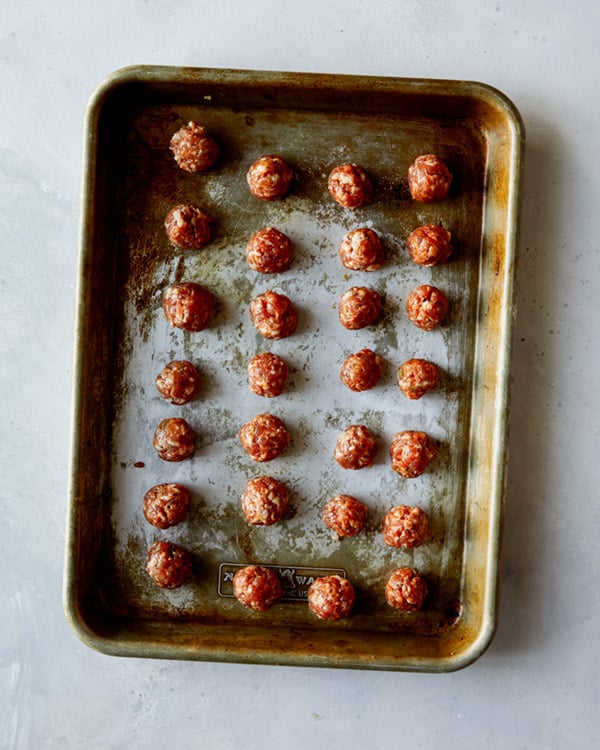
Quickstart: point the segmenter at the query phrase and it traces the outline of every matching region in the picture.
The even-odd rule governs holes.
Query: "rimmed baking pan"
[[[89,646],[113,655],[337,667],[442,672],[465,667],[482,654],[493,636],[496,621],[509,405],[509,377],[523,131],[518,113],[504,95],[484,83],[166,67],[135,67],[118,71],[101,84],[90,101],[86,121],[72,440],[72,463],[65,573],[65,609],[76,632]],[[196,333],[170,327],[160,306],[167,285],[182,281],[195,281],[211,291],[217,303],[208,328]],[[247,524],[239,500],[249,478],[271,474],[290,488],[290,508],[272,527]],[[253,562],[276,569],[285,585],[285,599],[263,614],[244,607],[231,594],[233,572]],[[292,435],[289,449],[267,465],[258,465],[241,448],[237,432],[244,422],[265,411],[281,417]],[[357,590],[352,615],[331,623],[313,616],[305,601],[310,581],[333,570],[348,577]],[[168,147],[173,133],[191,120],[205,126],[221,146],[219,160],[208,172],[190,173],[178,168]],[[251,299],[270,288],[288,296],[299,311],[294,335],[274,342],[258,334],[247,315]],[[189,551],[194,564],[191,581],[173,591],[156,586],[144,570],[147,548],[158,539],[178,543]],[[388,449],[394,435],[401,430],[425,431],[438,445],[438,455],[424,475],[406,480],[391,470]],[[416,156],[431,152],[444,159],[454,176],[449,198],[437,203],[417,203],[407,190],[407,169]],[[254,230],[273,225],[292,239],[294,260],[287,271],[272,275],[259,274],[246,263],[246,244]],[[178,250],[165,236],[164,217],[173,205],[194,203],[212,218],[212,241],[200,250]],[[183,483],[191,492],[191,507],[184,522],[162,531],[148,524],[142,511],[144,494],[154,484]],[[410,549],[389,548],[382,540],[381,520],[391,506],[420,506],[429,516],[430,534],[425,544]],[[295,179],[285,199],[265,202],[251,195],[245,177],[250,164],[263,154],[280,154],[292,167]],[[329,170],[341,163],[359,163],[373,179],[374,195],[368,206],[350,210],[333,202],[326,187]],[[337,250],[343,234],[358,226],[376,229],[384,244],[385,263],[372,272],[350,270],[341,265]],[[251,356],[269,350],[285,358],[291,372],[285,394],[269,400],[249,392],[246,369]],[[378,323],[358,331],[343,328],[336,317],[339,295],[352,286],[369,286],[380,294],[384,306]],[[351,424],[367,425],[379,444],[373,467],[356,471],[343,470],[332,458],[337,435]],[[452,233],[453,253],[449,261],[429,269],[411,261],[405,239],[416,226],[440,223]],[[155,389],[155,378],[168,361],[191,360],[202,375],[199,395],[185,406],[172,406]],[[443,289],[450,301],[448,318],[434,331],[419,330],[405,317],[407,294],[423,283]],[[365,529],[356,537],[339,539],[321,521],[322,506],[336,494],[353,494],[369,507]],[[197,435],[193,457],[177,463],[160,460],[151,443],[157,423],[168,417],[184,417]],[[393,569],[413,567],[427,579],[428,596],[420,611],[402,612],[387,605],[384,586]],[[405,398],[396,381],[397,366],[413,356],[437,362],[443,374],[438,388],[417,401]],[[375,350],[384,361],[381,381],[371,390],[355,393],[339,382],[344,357],[363,348]]]

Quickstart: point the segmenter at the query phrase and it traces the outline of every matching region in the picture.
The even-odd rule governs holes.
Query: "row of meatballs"
[[[221,150],[215,139],[206,128],[191,120],[173,134],[170,141],[170,149],[177,165],[186,172],[199,173],[209,170],[218,162]],[[452,174],[445,162],[435,154],[424,154],[417,157],[408,169],[407,176],[408,189],[413,200],[428,203],[444,200],[448,197],[452,182]],[[248,168],[246,178],[250,191],[255,198],[268,201],[281,200],[288,194],[294,180],[294,170],[280,155],[263,155]],[[328,190],[333,200],[340,205],[349,208],[359,208],[372,202],[375,190],[371,178],[361,166],[353,163],[346,163],[333,168],[328,177]]]
[[[258,612],[266,612],[283,598],[284,592],[280,577],[274,568],[261,565],[249,565],[238,569],[233,578],[233,594],[242,605]],[[355,588],[348,578],[338,575],[330,575],[316,578],[308,587],[307,600],[310,611],[322,620],[336,621],[351,614],[356,600]],[[193,568],[191,556],[186,549],[172,542],[158,541],[149,548],[146,563],[146,571],[159,586],[172,589],[180,586],[190,580]],[[394,570],[385,584],[385,599],[391,607],[404,612],[413,612],[422,608],[428,593],[427,580],[412,567],[402,567]]]
[[[293,262],[293,243],[290,237],[272,225],[256,230],[246,244],[246,261],[253,270],[266,275],[270,275],[287,271]],[[165,218],[166,235],[171,244],[182,250],[200,250],[211,240],[213,219],[193,204],[179,204],[170,209]],[[360,226],[345,233],[338,247],[338,256],[343,266],[349,270],[370,272],[380,269],[385,261],[385,248],[378,231],[366,226]],[[452,234],[440,224],[426,224],[416,228],[406,238],[406,247],[410,257],[418,266],[431,267],[447,262],[452,253]]]
[[[170,284],[163,294],[162,305],[164,315],[170,326],[191,332],[200,332],[208,326],[215,307],[215,298],[211,292],[196,282],[189,281]],[[256,296],[249,305],[249,317],[257,330],[265,339],[278,340],[287,338],[295,332],[298,322],[298,311],[288,295],[269,290]],[[381,295],[371,287],[354,286],[340,295],[338,302],[338,320],[348,330],[359,330],[375,324],[379,320],[382,309]],[[438,327],[448,315],[449,301],[444,292],[428,283],[415,288],[407,297],[405,306],[408,320],[422,330],[431,331]]]
[[[257,415],[242,426],[238,432],[240,445],[252,460],[261,463],[270,462],[278,457],[289,447],[291,436],[283,420],[274,414],[263,413]],[[392,470],[404,478],[416,478],[425,472],[439,451],[436,443],[426,432],[415,430],[402,430],[394,436],[389,449]],[[378,439],[366,425],[352,424],[338,435],[333,454],[334,459],[345,470],[359,470],[373,466],[378,449]],[[172,417],[161,420],[154,433],[153,444],[160,458],[170,462],[182,461],[192,456],[195,450],[196,434],[185,418]]]
[[[250,391],[256,395],[272,399],[281,395],[286,391],[289,375],[289,366],[283,357],[268,351],[256,354],[251,359],[247,368],[247,380]],[[200,373],[193,363],[187,360],[174,360],[165,365],[155,380],[156,387],[161,396],[171,404],[180,406],[188,403],[196,396],[200,389]],[[340,381],[349,389],[355,392],[360,392],[372,389],[379,383],[383,372],[384,358],[369,348],[363,348],[344,359],[339,372]],[[442,376],[440,368],[434,363],[421,358],[411,358],[399,366],[396,373],[399,388],[406,397],[412,400],[418,400],[425,394],[437,388]]]

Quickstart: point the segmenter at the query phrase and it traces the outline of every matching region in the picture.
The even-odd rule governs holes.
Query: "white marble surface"
[[[161,746],[223,748],[335,747],[596,748],[600,720],[599,637],[600,409],[599,368],[600,230],[600,103],[598,82],[600,5],[594,0],[572,2],[373,0],[369,3],[305,0],[301,3],[181,0],[174,10],[159,0],[5,1],[0,12],[0,300],[5,316],[0,332],[1,373],[0,506],[4,526],[0,548],[0,748],[157,748]],[[523,115],[527,130],[518,314],[513,367],[513,409],[499,627],[491,648],[478,662],[460,673],[438,676],[115,659],[86,648],[69,629],[62,611],[61,594],[68,465],[70,390],[83,108],[96,84],[113,69],[139,63],[476,79],[495,85],[511,97]]]

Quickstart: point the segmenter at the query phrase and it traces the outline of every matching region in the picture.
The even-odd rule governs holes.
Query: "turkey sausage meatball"
[[[371,202],[373,193],[372,181],[361,166],[351,163],[336,166],[330,173],[328,179],[328,188],[331,196],[338,204],[348,208],[356,208],[364,206]]]
[[[351,270],[364,271],[373,271],[379,269],[384,261],[384,251],[382,243],[377,232],[367,227],[352,230],[344,236],[339,247],[339,256],[343,266]]]
[[[155,379],[155,384],[158,391],[164,399],[175,405],[183,405],[190,402],[199,390],[200,377],[198,371],[192,363],[186,360],[176,360],[167,364]]]
[[[264,352],[256,355],[252,358],[248,366],[248,384],[251,391],[257,395],[270,398],[276,397],[282,394],[285,390],[289,373],[289,369],[287,363],[281,357],[270,352]]]
[[[170,285],[164,293],[162,304],[165,317],[172,326],[191,332],[198,332],[206,328],[214,310],[214,297],[210,292],[195,282],[183,282]]]
[[[404,505],[400,505],[387,512],[383,519],[382,525],[383,539],[386,545],[396,548],[413,548],[422,545],[429,536],[429,526],[427,514],[421,508]]]
[[[187,458],[193,454],[195,449],[195,433],[185,419],[181,418],[169,418],[161,421],[156,429],[153,439],[153,444],[158,454],[161,459],[170,462],[178,462]]]
[[[452,174],[442,159],[435,154],[426,154],[417,157],[408,170],[408,184],[411,195],[414,200],[427,203],[443,200],[448,196],[452,179]]]
[[[145,568],[147,573],[160,588],[173,589],[178,588],[189,580],[192,574],[192,563],[190,555],[186,549],[172,542],[158,541],[151,546],[148,551]]]
[[[272,227],[266,227],[255,232],[248,241],[246,256],[248,264],[252,269],[264,274],[280,273],[288,269],[292,260],[292,244],[290,238],[280,231]]]
[[[359,534],[363,530],[365,523],[367,511],[367,506],[352,496],[342,494],[335,497],[326,504],[323,509],[322,514],[323,521],[325,525],[336,533],[340,537],[353,537]]]
[[[430,331],[436,328],[445,318],[448,312],[449,304],[447,297],[440,289],[430,285],[421,285],[411,292],[406,301],[406,309],[408,318],[414,325],[423,330]]]
[[[412,260],[419,265],[426,267],[431,267],[444,262],[448,260],[452,252],[451,233],[443,227],[438,224],[429,224],[417,228],[411,232],[407,239],[407,249]]]
[[[260,414],[245,424],[239,431],[239,439],[242,446],[251,458],[258,462],[264,462],[272,460],[279,456],[289,445],[291,438],[282,420],[271,414]]]
[[[398,385],[406,397],[412,400],[420,399],[424,394],[434,389],[439,385],[441,378],[441,371],[437,365],[427,360],[416,358],[412,358],[403,363],[398,369],[397,373]]]
[[[212,219],[198,208],[191,204],[187,205],[178,205],[171,208],[166,215],[164,223],[168,240],[179,249],[200,249],[211,240],[211,227]]]
[[[367,427],[363,425],[351,425],[338,436],[334,452],[334,457],[337,462],[342,468],[350,470],[357,470],[369,467],[373,464],[377,448],[376,439]]]
[[[386,584],[385,591],[386,602],[392,607],[401,611],[412,612],[421,609],[427,596],[428,590],[426,581],[417,571],[411,568],[406,567],[395,570],[391,575]]]
[[[167,483],[154,486],[145,493],[143,505],[144,516],[151,525],[161,529],[169,528],[182,522],[187,514],[191,497],[190,492],[185,486],[175,483]]]
[[[351,390],[358,392],[368,390],[376,386],[381,377],[383,368],[384,361],[382,357],[371,350],[366,348],[348,356],[343,363],[340,372],[340,378],[343,384]]]
[[[257,198],[269,201],[282,199],[288,193],[293,177],[293,171],[283,158],[277,155],[265,155],[256,160],[250,167],[247,173],[247,181],[252,195]]]
[[[379,318],[381,310],[381,298],[378,292],[372,289],[365,287],[352,287],[341,295],[338,302],[338,317],[341,324],[346,328],[350,330],[357,330],[376,323]]]
[[[237,570],[233,578],[233,594],[241,604],[258,612],[266,612],[283,597],[283,591],[280,579],[275,570],[260,565],[251,565]]]
[[[208,131],[203,127],[192,121],[174,133],[170,141],[170,149],[177,164],[183,170],[194,173],[206,170],[217,161],[219,154],[219,147],[215,140],[209,136]]]
[[[335,621],[347,616],[351,613],[355,600],[355,589],[349,580],[338,575],[318,577],[308,588],[308,607],[320,619],[331,621]]]
[[[279,521],[285,513],[289,504],[289,493],[287,487],[281,482],[269,476],[260,476],[249,481],[241,498],[242,510],[247,522],[253,525],[269,526]]]
[[[261,335],[269,339],[279,339],[286,338],[294,333],[297,326],[298,318],[297,312],[291,300],[285,295],[272,291],[268,291],[259,295],[251,302],[249,312],[252,322]]]
[[[396,434],[390,446],[390,453],[393,470],[405,478],[416,478],[425,472],[437,454],[437,447],[433,440],[424,432],[418,431],[403,431]]]

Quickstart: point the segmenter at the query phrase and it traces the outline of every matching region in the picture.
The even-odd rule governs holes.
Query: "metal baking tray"
[[[483,653],[495,632],[509,406],[509,376],[523,131],[517,110],[503,94],[484,84],[471,82],[161,67],[120,69],[101,84],[90,101],[86,119],[72,438],[72,464],[64,588],[66,616],[84,643],[113,655],[294,665],[444,672],[467,666]],[[217,310],[209,329],[197,334],[169,328],[161,312],[161,293],[170,282],[197,280],[216,294]],[[286,481],[292,492],[291,509],[275,527],[249,527],[238,502],[248,478],[266,472]],[[286,584],[286,599],[262,615],[242,607],[231,595],[232,570],[250,562],[278,567]],[[265,410],[283,417],[293,437],[286,454],[266,466],[252,463],[235,437],[242,423]],[[291,338],[268,343],[254,331],[246,313],[252,296],[272,287],[289,295],[299,310],[299,327]],[[351,616],[333,623],[320,621],[307,609],[306,588],[311,579],[330,570],[343,571],[355,585],[358,600]],[[203,175],[178,170],[168,148],[171,134],[191,119],[204,124],[222,145],[217,166]],[[193,582],[171,592],[157,588],[143,571],[147,547],[159,538],[187,546],[194,558]],[[275,278],[254,273],[245,263],[245,246],[252,231],[272,224],[292,238],[296,252],[291,269]],[[419,204],[410,200],[406,185],[407,167],[418,154],[432,152],[444,157],[455,175],[451,197],[439,204]],[[214,240],[201,251],[179,251],[168,244],[162,224],[168,208],[182,202],[194,202],[214,218]],[[406,481],[391,471],[387,446],[401,429],[424,429],[441,444],[436,461],[423,476]],[[154,484],[173,481],[185,483],[193,493],[191,514],[182,525],[160,533],[142,515],[142,495]],[[402,503],[421,505],[429,514],[433,534],[428,543],[412,551],[387,548],[379,528],[386,509]],[[288,198],[270,203],[252,198],[244,178],[249,165],[260,155],[277,152],[295,168],[295,182]],[[365,224],[379,230],[387,250],[382,269],[366,274],[343,269],[336,255],[342,234]],[[327,195],[327,174],[344,161],[361,164],[375,181],[375,202],[355,211],[338,207]],[[427,270],[409,261],[404,239],[416,225],[441,221],[452,233],[456,248],[449,263]],[[384,296],[384,314],[378,326],[347,332],[337,322],[336,301],[341,292],[353,285],[373,286]],[[255,352],[268,349],[284,355],[292,369],[288,391],[276,399],[261,399],[246,388],[246,364]],[[360,471],[343,471],[331,457],[338,430],[362,422],[375,431],[381,444],[374,467]],[[203,380],[200,396],[185,407],[170,406],[154,389],[154,378],[169,360],[186,358],[197,364]],[[439,330],[423,333],[408,322],[403,309],[407,294],[422,282],[441,286],[450,298],[450,316]],[[356,495],[370,507],[367,528],[358,538],[337,540],[320,520],[322,504],[340,492]],[[151,445],[154,428],[166,416],[184,416],[199,434],[195,457],[177,464],[160,461]],[[430,593],[422,611],[404,615],[385,604],[384,585],[392,569],[409,564],[427,577]],[[413,355],[435,360],[444,371],[441,387],[417,402],[404,398],[394,380],[397,366]],[[337,377],[344,356],[365,346],[375,349],[386,361],[382,382],[373,390],[354,394]]]

